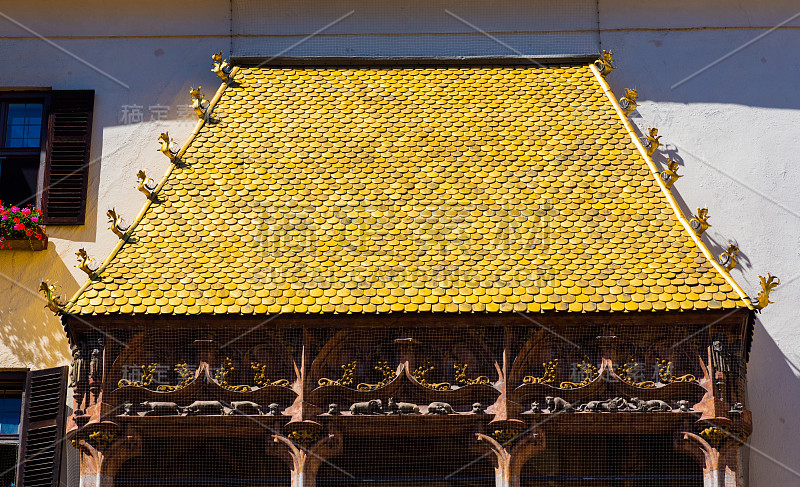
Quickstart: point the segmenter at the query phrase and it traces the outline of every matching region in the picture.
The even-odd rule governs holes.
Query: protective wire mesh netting
[[[108,347],[104,399],[114,410],[106,417],[128,435],[141,437],[141,447],[119,468],[114,483],[119,486],[158,486],[289,485],[300,461],[304,475],[316,476],[316,484],[344,486],[366,483],[377,486],[490,486],[496,483],[497,446],[527,459],[515,473],[523,486],[702,486],[702,470],[694,460],[675,449],[674,432],[690,415],[685,404],[698,402],[703,395],[692,374],[697,374],[690,357],[698,343],[687,340],[686,347],[671,347],[687,329],[643,340],[619,338],[613,354],[622,358],[612,372],[603,357],[613,353],[597,344],[604,331],[588,326],[548,332],[538,327],[375,328],[165,329],[128,334],[125,347]]]

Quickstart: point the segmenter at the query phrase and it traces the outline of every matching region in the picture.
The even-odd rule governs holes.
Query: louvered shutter
[[[29,372],[24,393],[22,422],[20,432],[20,441],[17,480],[16,487],[57,487],[59,483],[61,453],[64,431],[66,389],[68,366]]]
[[[49,110],[44,183],[44,190],[42,194],[42,205],[44,221],[48,224],[84,224],[90,156],[92,116],[94,101],[94,90],[52,91]]]

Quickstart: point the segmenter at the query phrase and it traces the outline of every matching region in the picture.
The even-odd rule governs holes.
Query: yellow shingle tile
[[[134,229],[132,238],[71,303],[70,312],[78,314],[111,313],[231,314],[326,313],[570,311],[574,312],[733,308],[743,305],[733,287],[713,269],[682,226],[598,81],[587,66],[386,68],[243,68],[212,111],[217,123],[205,124],[182,156],[184,164],[174,168],[155,202]]]

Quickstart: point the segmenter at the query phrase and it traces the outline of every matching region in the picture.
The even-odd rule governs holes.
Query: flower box
[[[24,239],[6,239],[0,242],[0,251],[7,250],[24,250],[39,251],[46,250],[48,245],[48,237],[42,233],[42,239],[40,240],[30,239],[32,240]]]
[[[0,201],[0,250],[43,250],[47,248],[48,239],[43,229],[40,225],[42,211],[32,206],[22,208],[11,205],[5,205]]]

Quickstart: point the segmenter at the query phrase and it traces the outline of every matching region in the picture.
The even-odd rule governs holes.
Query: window
[[[16,467],[20,440],[19,431],[21,422],[22,400],[22,393],[26,376],[26,372],[5,372],[0,374],[0,487],[8,487],[15,484],[17,471]]]
[[[83,224],[84,220],[88,172],[92,114],[94,97],[93,91],[12,91],[0,93],[0,201],[18,206],[33,205],[42,208],[44,224]]]
[[[42,149],[43,144],[42,133],[44,106],[46,100],[44,96],[34,97],[16,96],[6,96],[0,106],[0,116],[2,120],[2,133],[0,151],[0,199],[17,206],[37,205],[37,190],[39,169],[44,156]]]

